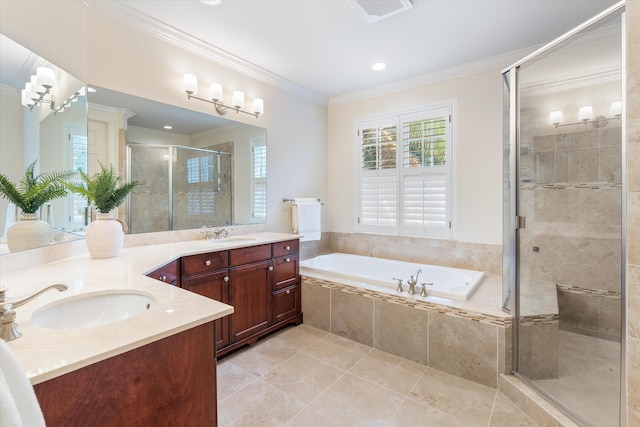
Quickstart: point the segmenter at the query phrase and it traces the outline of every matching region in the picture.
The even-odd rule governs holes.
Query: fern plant
[[[81,170],[79,172],[83,183],[67,183],[66,185],[69,190],[86,198],[88,202],[93,204],[100,213],[108,213],[123,203],[127,196],[138,183],[137,181],[126,183],[121,183],[122,179],[116,173],[112,165],[108,168],[99,161],[100,170],[91,176]]]
[[[56,171],[35,175],[34,170],[37,160],[26,167],[25,176],[17,183],[13,182],[5,174],[0,174],[0,194],[18,207],[23,213],[30,214],[36,213],[41,206],[52,200],[66,196],[67,192],[66,183],[75,175],[75,171]]]

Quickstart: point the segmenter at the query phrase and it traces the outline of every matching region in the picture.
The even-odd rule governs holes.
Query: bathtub
[[[418,278],[418,284],[427,283],[433,283],[426,286],[428,296],[463,301],[469,299],[482,282],[485,274],[479,271],[405,262],[364,256],[338,253],[319,256],[300,262],[300,274],[328,280],[340,280],[349,284],[363,287],[370,290],[388,293],[397,293],[397,278],[403,280],[403,291],[401,295],[424,299],[420,296],[421,285],[416,285],[416,295],[407,295],[408,287],[407,282],[411,275],[415,275],[418,269],[422,270]]]

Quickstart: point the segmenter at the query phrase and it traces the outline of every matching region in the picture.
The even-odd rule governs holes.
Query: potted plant
[[[86,230],[85,236],[88,249],[92,258],[109,258],[118,256],[123,244],[126,227],[125,223],[117,218],[117,214],[112,213],[114,209],[121,205],[134,187],[138,185],[137,181],[124,183],[111,166],[107,167],[99,162],[100,170],[91,176],[80,169],[81,183],[66,183],[68,189],[86,198],[89,204],[93,204],[97,211],[95,220],[90,223]]]
[[[52,237],[52,232],[49,224],[39,219],[37,213],[42,206],[55,199],[63,197],[67,194],[66,182],[75,175],[75,171],[56,171],[35,175],[34,171],[37,160],[27,166],[24,177],[17,184],[5,175],[0,173],[0,194],[21,210],[21,218],[7,229],[7,243],[11,252],[48,245]]]

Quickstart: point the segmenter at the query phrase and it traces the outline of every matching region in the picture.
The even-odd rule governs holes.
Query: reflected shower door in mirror
[[[189,147],[142,144],[129,144],[127,148],[128,174],[131,179],[141,183],[131,193],[129,201],[128,224],[131,233],[193,229],[214,224],[221,226],[231,224],[232,218],[231,190],[231,153],[206,149],[198,149]]]
[[[121,217],[127,219],[130,233],[140,233],[199,228],[203,226],[218,226],[266,223],[266,129],[237,122],[218,116],[201,113],[98,87],[89,92],[89,117],[90,129],[98,129],[90,134],[90,147],[97,146],[98,160],[127,157],[125,161],[118,165],[121,174],[128,179],[142,182],[133,192]],[[92,139],[105,141],[93,145]],[[126,152],[126,156],[116,154]]]
[[[81,81],[8,37],[0,33],[0,125],[0,172],[16,184],[24,177],[27,166],[36,161],[35,174],[82,168],[87,169],[87,110],[85,84]],[[49,244],[77,239],[81,236],[83,228],[86,224],[86,202],[69,193],[65,198],[55,199],[42,206],[38,213],[39,218],[49,224],[53,232]],[[5,238],[8,227],[20,220],[21,213],[5,198],[0,196],[0,253],[6,253],[8,249]],[[26,90],[26,84],[37,83],[38,67],[43,67],[52,71],[49,94],[41,87],[30,91],[30,96]],[[34,98],[41,98],[40,102],[34,106]]]

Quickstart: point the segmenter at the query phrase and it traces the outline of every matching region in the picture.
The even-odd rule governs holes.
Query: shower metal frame
[[[219,150],[214,150],[171,144],[172,145],[154,144],[146,144],[130,143],[126,145],[126,175],[130,180],[132,171],[131,165],[132,159],[131,146],[137,147],[164,148],[168,149],[169,154],[168,165],[168,176],[169,176],[167,188],[168,194],[168,231],[173,231],[173,168],[174,152],[173,148],[179,148],[193,151],[197,151],[215,154],[218,154],[218,175],[217,179],[218,191],[220,191],[220,155],[227,155],[231,156],[231,153],[224,152]],[[128,224],[132,224],[132,213],[130,208],[131,204],[131,192],[127,197],[127,220]]]
[[[601,21],[619,13],[621,21],[621,99],[624,113],[626,109],[626,25],[625,0],[614,5],[513,64],[502,71],[503,78],[509,89],[509,175],[510,186],[509,191],[510,234],[509,239],[510,252],[509,263],[509,308],[503,306],[503,311],[512,314],[513,323],[512,352],[513,374],[576,422],[582,423],[581,418],[535,383],[519,373],[519,331],[520,311],[519,266],[517,261],[519,257],[518,230],[522,226],[518,214],[518,189],[520,141],[520,97],[518,96],[520,67],[535,61],[549,52],[568,42],[575,36]],[[627,380],[626,357],[626,289],[627,203],[627,156],[626,115],[623,113],[621,128],[621,240],[621,318],[619,427],[627,427]]]

